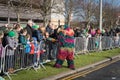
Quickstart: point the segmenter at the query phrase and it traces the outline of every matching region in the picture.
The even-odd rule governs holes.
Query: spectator
[[[33,59],[34,65],[36,68],[38,64],[37,63],[38,56],[39,52],[39,46],[37,40],[37,38],[36,37],[32,37],[34,46],[34,58]]]
[[[23,52],[20,54],[21,58],[20,56],[21,60],[22,61],[23,61],[22,63],[21,61],[21,66],[23,67],[27,67],[25,65],[28,65],[26,63],[24,64],[24,61],[27,59],[25,59],[27,54],[25,54],[25,52],[27,45],[26,47],[27,43],[27,38],[25,37],[27,33],[27,31],[28,30],[24,29],[20,31],[22,32],[21,33],[19,37],[19,43],[21,43],[23,47]],[[26,53],[27,53],[27,52],[26,51]]]
[[[43,38],[42,32],[39,30],[37,29],[39,29],[39,25],[34,25],[31,27],[35,30],[33,32],[33,36],[31,36],[37,38],[37,41],[40,42]]]
[[[50,37],[48,32],[45,33],[46,43],[46,47],[48,48],[47,52],[46,52],[48,56],[48,60],[50,60],[54,59],[53,56],[52,52],[51,52],[53,48],[52,47],[52,43],[56,41],[56,39]]]
[[[32,38],[30,42],[30,52],[29,56],[30,66],[32,66],[34,62],[33,62],[35,50],[34,39]]]
[[[25,29],[24,28],[21,32],[20,36],[19,37],[19,43],[20,43],[25,47],[27,43],[27,40],[25,36],[27,35],[27,30]]]
[[[33,27],[32,29],[33,24],[34,24],[32,20],[29,20],[27,25],[25,29],[27,30],[27,32],[30,36],[32,39],[33,31]]]
[[[28,58],[29,60],[30,49],[31,51],[30,39],[30,35],[28,33],[26,36],[26,41],[27,39],[26,43],[27,42],[25,46],[25,57],[24,58],[25,66],[29,66],[29,65],[28,61],[29,62]]]
[[[53,31],[53,34],[50,35],[50,38],[54,39],[56,41],[51,41],[51,47],[53,48],[49,49],[53,52],[51,54],[53,55],[49,58],[52,60],[55,60],[56,58],[56,57],[58,50],[58,41],[57,43],[58,39],[57,41],[58,37],[58,32],[57,34],[58,28],[57,27],[53,25],[52,27]]]
[[[16,33],[16,36],[17,40],[20,34],[20,32],[22,29],[20,25],[21,24],[15,24],[14,28],[13,28]]]
[[[9,73],[13,73],[14,69],[13,70],[14,63],[13,65],[14,57],[14,52],[18,44],[18,43],[15,38],[16,35],[14,31],[10,31],[8,32],[7,41],[8,44],[9,46],[7,55],[6,53],[7,57],[7,63],[5,64],[8,64],[8,69]]]
[[[55,41],[56,35],[54,25],[50,23],[46,28],[46,32],[50,33],[49,34],[49,36],[50,38],[48,39],[52,38],[52,40],[49,40],[49,60],[51,60],[55,59],[55,56],[53,56],[57,53],[55,52],[56,48],[55,50],[56,46],[55,42],[51,41],[54,39]],[[53,50],[53,54],[52,52]],[[56,30],[56,32],[57,32],[57,31]]]

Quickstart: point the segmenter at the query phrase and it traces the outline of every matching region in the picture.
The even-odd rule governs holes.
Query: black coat
[[[31,38],[33,35],[33,31],[35,31],[31,28],[33,27],[30,27],[28,24],[25,29],[27,30],[27,32],[30,36]]]

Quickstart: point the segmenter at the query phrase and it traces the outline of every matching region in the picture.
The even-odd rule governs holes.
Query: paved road
[[[120,61],[118,61],[112,64],[110,64],[110,65],[98,70],[84,76],[80,77],[79,77],[73,80],[120,80]]]

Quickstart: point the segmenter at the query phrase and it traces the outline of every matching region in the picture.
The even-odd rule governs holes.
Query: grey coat
[[[8,47],[6,51],[6,55],[14,55],[14,51],[17,46],[18,46],[18,42],[15,38],[7,36],[7,39]]]

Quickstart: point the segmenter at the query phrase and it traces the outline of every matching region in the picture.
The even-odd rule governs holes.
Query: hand
[[[13,48],[14,51],[16,48]]]
[[[52,39],[52,42],[55,42],[56,40],[57,39]]]
[[[43,52],[46,52],[46,50],[43,50]]]

